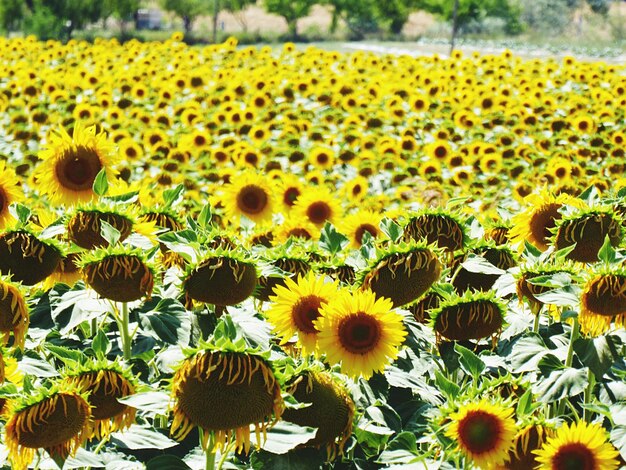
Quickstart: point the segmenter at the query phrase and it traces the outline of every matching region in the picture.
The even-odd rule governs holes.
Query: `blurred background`
[[[173,31],[185,31],[185,41],[192,43],[219,42],[230,36],[235,36],[240,44],[294,42],[324,42],[332,48],[388,50],[410,53],[447,51],[451,40],[463,45],[480,49],[499,48],[523,49],[530,55],[535,51],[570,51],[596,56],[621,56],[626,48],[626,1],[608,0],[239,0],[0,0],[0,25],[7,36],[32,34],[41,39],[94,39],[98,37],[116,37],[122,41],[135,38],[141,40],[162,40],[170,36]]]

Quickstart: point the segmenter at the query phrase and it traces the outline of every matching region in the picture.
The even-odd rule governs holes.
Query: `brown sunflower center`
[[[240,190],[237,196],[237,207],[243,212],[249,214],[259,214],[268,206],[268,196],[264,189],[255,185],[247,185]]]
[[[473,454],[481,454],[492,451],[496,448],[502,433],[501,424],[497,417],[490,413],[482,411],[472,411],[459,422],[458,432],[461,443],[466,448]]]
[[[0,214],[1,214],[7,209],[8,203],[8,198],[4,189],[0,187]]]
[[[542,207],[533,214],[530,219],[529,225],[531,233],[531,240],[538,244],[539,248],[546,249],[547,247],[547,240],[551,235],[550,229],[556,226],[556,221],[560,219],[561,215],[558,211],[561,206],[560,204],[552,203]]]
[[[326,202],[322,201],[319,201],[311,203],[307,209],[306,214],[310,221],[315,224],[321,224],[330,218],[332,214],[332,211],[330,207]]]
[[[365,354],[373,350],[379,342],[381,335],[381,330],[379,322],[373,317],[363,312],[358,312],[348,316],[341,321],[338,331],[339,340],[342,346],[351,353],[356,354]]]
[[[299,189],[294,187],[290,187],[285,190],[283,196],[283,202],[288,206],[293,206],[296,200],[300,195],[300,191]]]
[[[307,240],[312,239],[312,235],[304,228],[294,228],[288,232],[288,237],[302,238]]]
[[[365,223],[360,225],[359,225],[355,232],[355,238],[358,243],[361,244],[363,243],[363,237],[367,231],[374,239],[378,232],[377,228],[371,224]]]
[[[319,310],[321,303],[324,299],[314,295],[310,295],[300,299],[294,306],[292,310],[292,317],[299,331],[308,334],[313,334],[318,332],[312,323],[320,316]]]
[[[56,175],[59,182],[63,187],[73,190],[80,191],[91,189],[96,177],[102,168],[102,164],[98,154],[94,149],[84,146],[77,146],[76,148],[65,151],[58,163],[56,167]]]
[[[597,467],[592,451],[586,446],[580,443],[570,443],[560,447],[554,456],[552,463],[552,468],[556,470],[595,470]]]

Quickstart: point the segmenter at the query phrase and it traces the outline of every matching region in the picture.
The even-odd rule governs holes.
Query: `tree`
[[[250,6],[257,4],[256,0],[222,0],[224,3],[223,9],[227,11],[233,15],[242,28],[244,32],[248,32],[248,25],[244,15],[243,14],[244,10]]]
[[[162,7],[166,10],[174,13],[181,18],[182,18],[185,31],[188,34],[192,31],[193,23],[200,15],[210,12],[210,2],[206,0],[161,0]]]
[[[26,4],[21,0],[2,0],[0,3],[0,24],[2,28],[7,31],[12,31],[20,29],[22,20],[23,20],[26,12]]]
[[[25,17],[25,30],[36,35],[41,39],[52,38],[59,38],[63,35],[69,40],[74,30],[84,28],[87,24],[97,22],[103,15],[103,2],[97,2],[90,0],[34,0],[25,4],[28,10]]]
[[[310,13],[311,9],[319,0],[265,0],[265,5],[267,12],[281,16],[286,20],[288,27],[290,37],[294,39],[298,39],[298,20],[306,16]]]

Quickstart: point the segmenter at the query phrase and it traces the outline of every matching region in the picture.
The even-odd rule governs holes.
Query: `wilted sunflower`
[[[522,267],[517,277],[516,286],[517,295],[520,303],[524,300],[528,302],[534,314],[538,314],[543,302],[537,299],[536,295],[541,295],[552,289],[546,285],[541,285],[540,281],[544,281],[546,277],[558,275],[570,276],[574,276],[574,271],[571,264],[555,265],[540,263]]]
[[[322,306],[320,311],[321,315],[313,324],[318,331],[318,355],[325,354],[329,363],[341,363],[341,371],[353,377],[362,376],[366,379],[372,376],[374,372],[381,371],[397,357],[398,351],[407,334],[403,325],[401,315],[393,310],[393,303],[387,298],[378,298],[371,290],[362,290],[354,292],[343,291],[329,303]]]
[[[455,441],[459,450],[472,462],[479,468],[488,468],[505,463],[509,457],[509,452],[513,446],[516,432],[515,422],[512,417],[514,409],[482,399],[478,402],[470,403],[461,406],[457,412],[450,414],[450,425],[445,434]]]
[[[452,282],[456,290],[460,293],[470,290],[487,291],[491,289],[501,274],[493,274],[481,272],[471,272],[464,268],[461,263],[457,269]],[[504,271],[515,266],[518,263],[514,252],[505,246],[495,247],[496,246],[480,245],[472,250],[474,253],[479,255],[491,264],[497,268]],[[454,261],[461,262],[461,258]]]
[[[430,321],[430,312],[438,307],[443,298],[442,294],[433,288],[431,288],[428,292],[415,302],[406,307],[413,315],[417,322],[425,324]]]
[[[395,306],[401,306],[415,300],[427,291],[439,278],[441,274],[442,267],[435,253],[423,245],[412,243],[397,245],[388,251],[383,252],[366,271],[362,274],[361,285],[363,289],[371,289],[377,296],[389,298]]]
[[[37,449],[44,448],[53,459],[65,459],[69,456],[73,456],[88,437],[91,417],[91,410],[85,394],[81,392],[73,385],[61,383],[53,385],[50,389],[40,388],[33,395],[14,398],[7,403],[5,437],[5,441],[9,454],[9,459],[13,468],[20,470],[27,468],[33,459]]]
[[[127,428],[134,422],[136,409],[120,402],[116,399],[126,397],[135,393],[136,385],[136,380],[129,371],[122,369],[120,365],[115,362],[111,363],[107,361],[88,361],[67,372],[65,382],[76,386],[79,391],[89,394],[87,399],[91,407],[93,421],[90,424],[89,436],[98,439],[108,436],[112,432]]]
[[[148,264],[142,251],[134,248],[119,245],[114,247],[100,248],[88,253],[83,254],[80,259],[79,265],[86,283],[104,298],[119,302],[132,302],[142,297],[151,295],[154,283],[154,268]]]
[[[326,222],[332,223],[340,219],[342,212],[340,202],[329,190],[308,188],[296,201],[293,207],[293,216],[306,220],[318,227],[323,227]]]
[[[255,426],[258,446],[260,443],[260,432],[264,434],[268,425],[280,418],[284,406],[279,385],[268,363],[260,356],[244,352],[231,352],[215,350],[201,350],[185,360],[176,372],[172,381],[172,397],[175,402],[173,410],[174,417],[170,433],[176,440],[183,440],[196,425],[204,431],[202,445],[206,450],[210,433],[214,436],[215,449],[226,449],[231,441],[236,442],[236,451],[248,453],[250,448],[250,424]]]
[[[6,162],[0,160],[0,228],[4,228],[13,217],[9,211],[9,208],[12,203],[20,201],[22,199],[23,195],[17,184],[18,181],[14,171],[6,166]]]
[[[314,353],[316,349],[318,332],[313,324],[320,315],[320,310],[323,305],[331,301],[338,291],[338,282],[326,282],[323,276],[317,277],[310,271],[306,277],[299,273],[296,281],[291,278],[285,279],[284,284],[274,287],[274,295],[268,298],[273,303],[265,313],[269,322],[274,326],[274,330],[281,339],[281,344],[285,344],[297,333],[299,343],[302,347],[304,354]]]
[[[71,287],[81,279],[81,273],[77,263],[79,261],[80,255],[77,251],[72,253],[67,253],[59,262],[56,268],[51,275],[47,277],[43,284],[44,290],[48,290],[54,287],[58,283],[62,283]]]
[[[443,301],[438,308],[431,312],[432,325],[437,335],[452,340],[461,341],[473,339],[477,340],[489,337],[499,332],[503,326],[505,307],[497,300],[492,292],[472,292],[468,291],[462,296],[453,296]]]
[[[218,249],[194,265],[188,267],[183,282],[183,286],[188,306],[192,300],[222,306],[235,305],[243,301],[251,295],[257,285],[257,274],[255,265],[245,256],[234,251]]]
[[[534,451],[542,447],[547,438],[552,434],[552,429],[543,424],[536,423],[529,424],[520,429],[515,436],[513,448],[509,452],[508,461],[504,464],[496,466],[497,470],[525,470],[537,468],[538,463]]]
[[[30,321],[29,311],[24,297],[20,291],[19,286],[9,280],[11,279],[0,275],[0,332],[3,336],[1,343],[5,346],[9,339],[10,333],[13,332],[15,347],[23,348],[26,334]]]
[[[42,240],[29,230],[25,229],[11,230],[0,233],[0,273],[12,276],[13,280],[28,285],[33,285],[43,280],[53,272],[63,257],[63,252],[59,244],[52,239]]]
[[[262,301],[268,301],[277,286],[284,286],[287,278],[307,274],[311,268],[307,252],[304,249],[286,250],[282,245],[273,250],[267,250],[262,257],[261,263],[267,269],[262,269],[262,274],[258,280],[258,286],[254,293],[254,297]],[[269,271],[269,273],[263,273],[263,271]]]
[[[244,216],[257,223],[271,220],[274,209],[274,205],[275,191],[270,180],[261,175],[250,172],[245,172],[240,174],[229,184],[225,186],[222,198],[222,202],[224,206],[226,215],[230,221],[239,221],[240,216]]]
[[[581,294],[581,308],[579,319],[581,331],[596,336],[603,333],[609,329],[612,321],[618,327],[626,325],[626,270],[622,269],[615,270],[608,272],[603,272],[595,276],[586,283]]]
[[[555,248],[559,250],[576,245],[567,257],[572,260],[585,263],[598,262],[598,253],[608,235],[612,247],[618,247],[623,235],[621,221],[609,209],[603,210],[595,209],[580,212],[559,221],[554,239]]]
[[[618,458],[619,453],[607,440],[607,432],[599,423],[589,424],[583,421],[570,425],[566,423],[558,429],[554,435],[548,438],[541,448],[533,452],[537,455],[536,460],[540,465],[536,468],[540,470],[566,470],[570,469],[583,470],[612,470],[618,468],[619,464]]]
[[[58,133],[49,133],[49,140],[43,149],[39,152],[39,156],[43,161],[36,171],[40,190],[47,195],[53,203],[59,203],[70,205],[79,202],[87,202],[94,198],[93,185],[97,175],[104,168],[108,181],[112,181],[116,173],[111,168],[119,159],[112,143],[108,142],[104,132],[97,132],[95,125],[85,128],[76,121],[71,138],[65,129],[61,128]]]
[[[424,240],[429,244],[435,243],[441,248],[451,252],[463,249],[465,238],[465,232],[463,224],[454,214],[440,210],[426,210],[410,218],[404,229],[404,238],[406,242],[412,240],[419,241]]]
[[[343,448],[352,433],[355,405],[344,386],[328,372],[306,371],[296,377],[287,389],[300,403],[310,403],[310,405],[303,408],[285,408],[282,419],[303,426],[308,426],[317,428],[316,436],[304,444],[305,447],[326,447],[328,460],[333,460],[339,455],[343,455]]]
[[[544,252],[548,247],[549,239],[552,235],[551,230],[562,217],[560,209],[565,206],[569,206],[579,208],[585,207],[584,202],[579,199],[574,198],[566,194],[560,194],[557,196],[546,190],[542,190],[539,194],[530,194],[523,200],[528,207],[514,216],[511,221],[513,225],[509,232],[509,238],[513,244],[519,244],[523,247],[524,241],[527,241]]]

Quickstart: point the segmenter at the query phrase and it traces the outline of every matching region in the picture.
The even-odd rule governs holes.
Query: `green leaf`
[[[524,240],[524,255],[532,259],[533,258],[538,258],[542,255],[542,251],[530,243],[526,240]]]
[[[534,401],[534,397],[531,389],[529,387],[520,398],[517,405],[516,411],[516,415],[519,419],[530,415],[541,405]]]
[[[470,350],[464,347],[457,343],[454,347],[455,351],[460,355],[459,363],[463,371],[470,375],[475,379],[477,379],[485,369],[485,363],[474,353]]]
[[[111,441],[121,448],[134,450],[145,449],[166,449],[178,445],[177,442],[151,428],[148,428],[137,424],[133,424],[128,429],[123,432],[115,432],[111,434]]]
[[[149,460],[146,464],[146,470],[160,470],[164,469],[171,470],[191,470],[191,467],[186,464],[182,459],[173,455],[160,455]]]
[[[93,186],[93,190],[96,195],[100,196],[104,196],[108,192],[109,186],[105,168],[102,168],[97,175],[94,181]]]
[[[531,372],[535,371],[539,362],[545,355],[549,353],[549,350],[541,337],[535,333],[529,333],[528,336],[522,337],[515,342],[510,353],[507,357],[511,364],[514,373],[518,373]]]
[[[184,190],[184,185],[179,183],[176,187],[172,188],[165,189],[163,192],[163,197],[165,208],[169,208],[180,200]]]
[[[533,392],[538,395],[538,399],[543,403],[547,403],[574,396],[583,393],[588,384],[588,368],[577,369],[570,367],[566,369],[554,355],[550,354],[540,361],[540,368],[544,377],[538,382],[533,385]],[[557,367],[557,361],[560,367]]]
[[[440,371],[436,370],[435,373],[435,382],[437,386],[441,391],[443,393],[451,399],[456,399],[461,391],[460,386],[446,378]]]
[[[263,450],[276,454],[284,454],[300,445],[305,443],[314,438],[317,432],[317,428],[307,427],[300,426],[296,424],[284,421],[280,421],[267,431],[267,439],[262,446]]]
[[[600,336],[596,338],[580,338],[575,341],[573,347],[578,357],[585,366],[589,367],[599,381],[615,362],[621,359],[620,355],[618,351],[622,343],[619,337],[612,335],[607,336]]]
[[[174,299],[153,297],[142,306],[138,311],[141,325],[144,333],[157,339],[170,344],[180,344],[185,345],[189,343],[191,331],[191,319],[188,313],[182,304],[178,301]]]
[[[62,467],[64,470],[69,469],[74,469],[90,467],[100,468],[105,466],[103,459],[98,455],[88,451],[83,448],[79,448],[74,457],[69,456]]]
[[[198,223],[201,228],[206,229],[210,228],[210,224],[212,217],[211,208],[209,204],[206,204],[202,209],[198,217]]]
[[[13,203],[9,208],[9,212],[22,224],[27,224],[30,218],[32,213],[30,209],[26,206],[20,203]]]
[[[320,240],[320,247],[325,250],[332,254],[335,254],[339,252],[348,245],[349,239],[344,235],[338,232],[337,231],[334,226],[327,222],[326,223],[321,231]]]
[[[92,341],[92,348],[95,354],[99,357],[104,358],[108,354],[111,349],[111,345],[109,340],[107,337],[105,332],[100,328]]]
[[[614,263],[616,260],[616,251],[613,247],[611,243],[610,239],[608,235],[606,235],[602,246],[598,253],[599,260],[604,262],[608,264]]]
[[[325,454],[316,449],[308,448],[296,449],[284,454],[277,454],[261,451],[254,452],[251,456],[250,461],[251,464],[249,468],[256,470],[317,470],[324,468]]]
[[[160,391],[151,391],[147,392],[143,392],[116,399],[120,402],[139,410],[152,413],[164,415],[167,414],[168,406],[170,398],[167,393]]]
[[[393,220],[385,216],[381,221],[379,225],[381,230],[389,239],[395,243],[399,241],[402,236],[404,231],[402,227]]]
[[[101,220],[100,223],[101,223],[100,234],[109,244],[109,245],[113,246],[117,244],[121,237],[121,232],[104,220]]]
[[[36,359],[25,355],[18,364],[18,369],[25,374],[29,374],[38,378],[43,378],[56,377],[60,375],[54,366],[40,359]]]
[[[409,432],[402,432],[389,442],[386,448],[381,454],[377,460],[377,463],[392,465],[408,465],[415,462],[419,459],[415,433]]]
[[[539,300],[544,303],[557,306],[565,307],[578,305],[579,299],[579,289],[572,285],[550,290],[544,293],[533,295]]]
[[[466,271],[473,273],[480,273],[485,274],[500,275],[505,274],[506,271],[496,267],[484,258],[480,256],[474,254],[470,254],[467,259],[461,265]]]
[[[62,346],[58,346],[47,343],[45,347],[49,351],[55,356],[65,362],[69,361],[72,362],[81,364],[87,359],[85,355],[82,351],[76,349],[72,349]]]
[[[626,426],[615,426],[610,433],[610,441],[615,447],[618,451],[623,459],[626,459]]]

